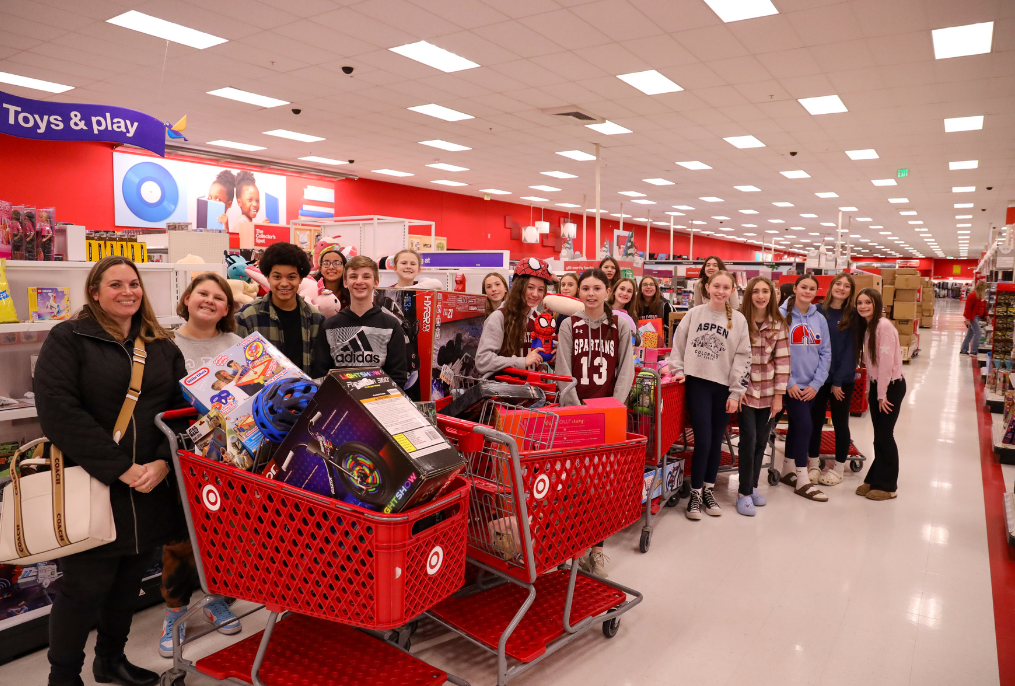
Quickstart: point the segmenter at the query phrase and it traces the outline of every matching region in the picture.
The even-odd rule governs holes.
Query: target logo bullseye
[[[215,512],[219,510],[221,506],[221,496],[215,486],[208,484],[203,488],[201,493],[202,501],[206,508],[213,512]]]
[[[533,486],[533,494],[537,500],[541,500],[548,494],[550,487],[550,480],[547,474],[541,474],[536,479]]]
[[[444,558],[444,552],[442,547],[438,545],[431,550],[427,559],[426,572],[427,570],[428,575],[434,575],[441,569]]]

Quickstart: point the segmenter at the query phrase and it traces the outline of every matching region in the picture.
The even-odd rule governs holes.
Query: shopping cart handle
[[[514,374],[522,377],[531,382],[542,381],[552,381],[569,382],[573,380],[570,376],[546,373],[530,370],[525,370],[514,368],[505,368],[500,372]]]
[[[198,412],[196,408],[192,407],[178,409],[165,411],[162,414],[163,419],[168,420],[176,419],[186,417],[197,416]]]

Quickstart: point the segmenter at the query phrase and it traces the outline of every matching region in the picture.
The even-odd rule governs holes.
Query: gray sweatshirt
[[[681,374],[711,381],[728,386],[731,398],[738,400],[746,391],[745,378],[751,367],[751,347],[747,321],[738,310],[732,310],[732,331],[728,327],[728,320],[726,311],[714,311],[706,304],[692,308],[680,322],[674,335],[672,351],[666,360],[671,374]]]
[[[502,306],[490,315],[485,321],[477,349],[476,360],[476,370],[482,375],[508,368],[526,369],[526,355],[504,356],[499,354],[504,338],[504,311]]]
[[[217,356],[241,340],[237,334],[221,332],[215,337],[207,339],[197,339],[185,336],[176,331],[175,336],[175,343],[182,352],[184,356],[188,374],[193,371],[209,363]]]
[[[619,401],[626,404],[634,377],[634,359],[632,347],[632,330],[630,324],[624,319],[617,317],[615,311],[614,318],[617,324],[618,342],[615,360],[615,381],[611,396]],[[558,332],[557,352],[554,373],[560,375],[575,376],[572,364],[573,351],[575,350],[571,317],[562,320]],[[583,311],[577,314],[587,322],[586,334],[590,340],[591,345],[577,346],[587,351],[598,347],[592,343],[591,339],[599,339],[599,329],[606,323],[606,313],[595,319],[590,319]],[[560,404],[567,406],[582,404],[576,389],[572,389],[561,397]],[[593,364],[589,381],[594,383],[597,370]],[[585,397],[602,397],[601,395],[593,394]],[[602,355],[609,355],[608,350],[603,350]],[[579,377],[578,382],[583,382]]]

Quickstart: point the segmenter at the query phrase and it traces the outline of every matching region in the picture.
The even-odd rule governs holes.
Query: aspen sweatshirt
[[[675,333],[672,350],[667,360],[670,373],[696,377],[729,386],[731,399],[739,400],[746,391],[751,365],[751,346],[746,318],[738,311],[732,310],[732,328],[730,328],[726,311],[713,311],[707,303],[693,308],[683,317]]]

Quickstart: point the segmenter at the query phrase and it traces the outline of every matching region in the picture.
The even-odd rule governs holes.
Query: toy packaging
[[[196,370],[180,382],[185,398],[204,416],[214,409],[220,412],[227,425],[226,434],[236,439],[226,444],[234,449],[236,440],[253,456],[263,439],[251,415],[254,396],[267,384],[281,377],[308,378],[260,334],[255,332],[228,349],[207,365]]]
[[[280,444],[264,473],[265,477],[372,510],[388,513],[403,511],[437,497],[464,467],[464,460],[391,379],[379,368],[345,368],[331,371],[285,440]]]
[[[677,459],[667,462],[662,480],[655,480],[655,468],[647,468],[644,474],[644,482],[642,490],[642,501],[644,504],[650,489],[653,500],[661,496],[664,485],[667,492],[674,491],[682,485],[684,478],[684,459]]]
[[[71,312],[69,288],[61,287],[28,287],[29,315],[30,321],[64,320],[69,318]]]
[[[11,254],[11,258],[15,260],[24,260],[25,256],[24,235],[23,237],[22,221],[23,207],[19,206],[12,207],[10,218]]]
[[[527,384],[523,385],[500,382],[484,382],[475,384],[464,391],[443,409],[442,413],[446,415],[475,422],[480,420],[483,408],[487,401],[494,400],[505,404],[523,407],[528,407],[545,397],[536,387]]]
[[[15,323],[19,321],[15,310],[6,275],[6,259],[0,259],[0,323]]]
[[[36,213],[36,259],[40,261],[53,261],[54,257],[55,212],[55,208],[39,208]]]
[[[0,199],[0,259],[11,259],[11,221],[12,207],[10,203]]]
[[[34,207],[21,207],[21,216],[22,238],[24,260],[36,260],[37,256],[37,240],[36,217],[36,211]]]
[[[554,449],[571,448],[622,443],[626,440],[627,406],[611,397],[586,400],[584,405],[570,406],[551,406],[535,411],[498,408],[494,428],[514,436],[545,436],[548,429],[543,427],[549,413],[558,416],[553,445]],[[533,450],[542,447],[525,441],[526,445],[519,446],[523,450]]]

